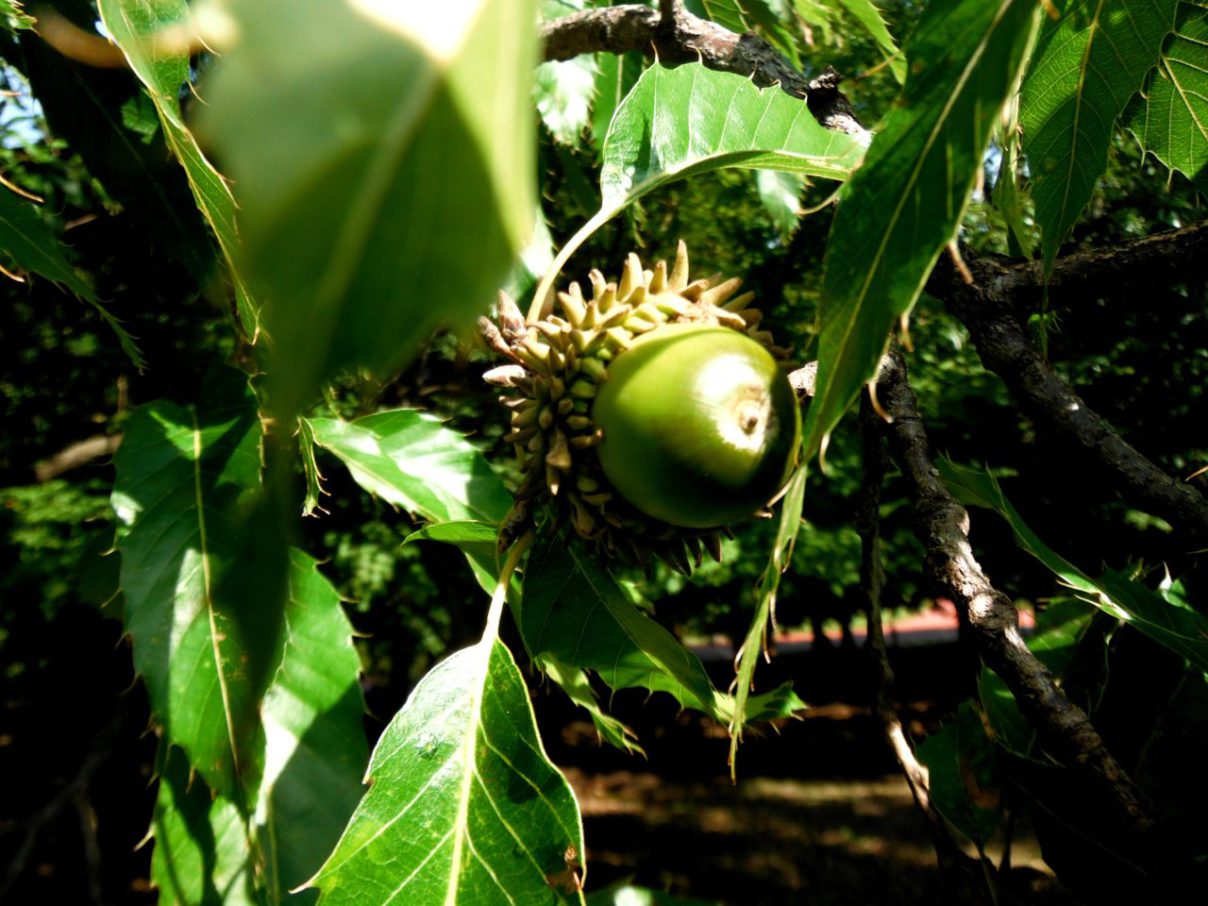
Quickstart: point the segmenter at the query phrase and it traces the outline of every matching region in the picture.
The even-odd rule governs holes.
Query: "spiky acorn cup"
[[[650,271],[631,253],[617,283],[608,282],[597,269],[590,273],[592,296],[586,299],[577,282],[558,295],[553,311],[529,325],[511,299],[501,293],[497,326],[484,319],[479,323],[489,344],[513,363],[488,371],[486,381],[517,391],[500,399],[511,411],[511,431],[506,439],[514,444],[524,477],[500,536],[505,547],[528,527],[535,507],[551,499],[558,518],[606,555],[647,567],[654,555],[686,575],[706,551],[718,561],[724,524],[763,509],[783,481],[796,456],[800,427],[795,396],[779,364],[788,352],[773,345],[771,333],[759,329],[762,313],[750,307],[754,293],[735,294],[742,281],[714,276],[690,282],[687,249],[681,241],[671,273],[662,260]],[[695,370],[702,347],[740,363],[738,384],[730,388],[720,428],[729,449],[688,451],[701,467],[662,464],[662,471],[625,475],[626,481],[610,481],[606,471],[644,468],[640,462],[621,462],[619,438],[603,464],[601,455],[608,433],[597,417],[599,408],[611,415],[623,397],[615,380],[601,399],[611,368],[627,354],[625,370],[639,387],[636,370],[645,367],[647,382],[665,372]],[[679,471],[704,474],[704,484],[685,483],[678,492],[685,503],[694,495],[719,501],[718,509],[691,505],[682,517],[673,500],[660,506],[649,498]],[[725,478],[727,465],[757,471],[754,503],[744,502],[750,483],[735,496],[711,472]],[[678,366],[653,359],[656,345],[686,341],[690,359],[680,355]],[[617,490],[622,484],[651,491],[626,498]],[[760,447],[757,462],[745,448]],[[729,330],[750,339],[727,339]],[[721,368],[731,383],[736,370]],[[721,461],[736,456],[747,458],[734,464]],[[618,438],[623,429],[613,420]]]

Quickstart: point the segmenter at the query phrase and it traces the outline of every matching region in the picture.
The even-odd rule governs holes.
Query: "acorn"
[[[485,380],[515,392],[500,399],[511,411],[511,440],[524,477],[500,536],[505,546],[526,530],[538,506],[551,501],[556,516],[603,554],[647,567],[655,556],[684,574],[701,563],[703,552],[720,560],[721,535],[730,523],[764,514],[794,467],[800,443],[800,417],[796,395],[781,364],[787,355],[760,326],[761,313],[750,307],[753,293],[736,294],[740,281],[719,276],[690,281],[686,247],[681,241],[670,273],[663,261],[647,271],[631,253],[617,282],[608,282],[598,270],[590,273],[591,297],[575,283],[558,295],[551,311],[529,324],[506,295],[501,295],[496,322],[480,321],[484,338],[510,362],[485,374]]]

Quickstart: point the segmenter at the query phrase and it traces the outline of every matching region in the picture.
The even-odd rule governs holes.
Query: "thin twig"
[[[659,11],[638,3],[588,10],[553,20],[542,25],[541,36],[545,60],[566,60],[582,54],[603,52],[617,54],[637,52],[671,66],[698,61],[711,69],[749,76],[758,87],[776,86],[798,99],[806,99],[811,112],[822,125],[867,140],[870,135],[859,121],[845,95],[838,89],[843,77],[828,67],[813,79],[808,79],[766,41],[755,34],[737,34],[684,10],[682,4],[661,2]]]
[[[881,722],[884,734],[902,770],[916,805],[925,820],[941,869],[950,870],[968,861],[956,844],[930,798],[930,786],[927,768],[918,761],[892,700],[893,672],[889,660],[883,629],[882,598],[885,576],[880,554],[880,516],[879,511],[884,473],[884,452],[882,446],[882,421],[866,395],[861,398],[860,421],[862,445],[862,482],[855,513],[855,525],[861,539],[860,587],[868,624],[867,647],[872,655],[875,674],[875,710]]]

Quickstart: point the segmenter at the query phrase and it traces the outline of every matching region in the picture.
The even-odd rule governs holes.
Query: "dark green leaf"
[[[356,365],[384,375],[406,361],[425,337],[439,324],[462,325],[487,309],[530,231],[535,202],[531,85],[536,53],[535,4],[530,0],[485,0],[468,4],[333,4],[320,0],[241,0],[230,5],[239,39],[218,61],[202,92],[207,102],[198,115],[202,133],[212,138],[236,184],[246,275],[265,307],[276,356],[274,406],[281,413],[299,412],[333,371]]]
[[[819,334],[816,394],[807,412],[805,431],[807,457],[821,450],[825,439],[864,383],[874,377],[894,325],[914,304],[941,250],[954,238],[1001,106],[1014,88],[1041,6],[1034,0],[963,0],[928,5],[905,51],[912,68],[903,93],[847,186],[837,209],[825,255]]]
[[[583,850],[581,818],[569,784],[544,755],[522,675],[507,648],[489,632],[480,644],[453,654],[424,677],[384,733],[373,754],[368,774],[371,785],[329,860],[313,880],[324,906],[399,903],[486,903],[553,904],[583,901],[577,887]]]
[[[789,22],[790,14],[783,0],[687,0],[685,6],[692,13],[715,22],[728,30],[740,35],[750,32],[757,33],[783,54],[796,69],[802,68],[794,34]]]
[[[541,535],[529,556],[520,621],[521,634],[533,659],[551,657],[568,666],[593,670],[611,689],[639,688],[670,693],[683,705],[716,716],[715,691],[699,658],[677,641],[669,632],[634,606],[612,576],[578,543],[547,532]]]
[[[1168,167],[1179,171],[1197,183],[1202,191],[1208,192],[1208,4],[1184,2],[1179,5],[1176,32],[1163,49],[1154,73],[1144,94],[1131,108],[1127,118],[1129,127],[1147,151],[1153,154]]]
[[[208,378],[201,406],[182,407],[168,402],[151,403],[132,412],[115,459],[116,475],[112,503],[118,517],[126,627],[132,639],[135,668],[146,683],[151,705],[169,743],[180,746],[211,788],[239,803],[260,772],[261,724],[260,697],[280,656],[278,643],[285,595],[285,547],[269,526],[261,484],[261,428],[256,402],[243,374],[225,369]]]
[[[979,716],[968,701],[959,707],[956,717],[937,732],[927,737],[917,749],[918,758],[929,768],[931,801],[947,820],[981,849],[994,834],[1002,818],[1002,801],[995,750],[985,734]]]
[[[600,209],[562,248],[536,295],[544,299],[550,284],[575,250],[596,230],[630,204],[655,189],[685,177],[727,167],[778,170],[839,180],[846,179],[864,148],[848,135],[823,128],[811,115],[805,103],[776,88],[759,89],[743,76],[712,71],[699,64],[689,64],[672,69],[656,65],[646,70],[615,113],[605,140],[600,180],[602,200]]]
[[[36,273],[69,290],[80,299],[89,303],[113,330],[123,350],[135,366],[141,370],[145,365],[140,350],[118,320],[100,303],[92,289],[76,272],[67,260],[58,241],[32,205],[20,199],[6,188],[0,187],[0,252],[10,259],[8,268],[14,263],[22,269]]]
[[[226,182],[201,151],[194,137],[184,122],[180,101],[181,90],[189,83],[190,62],[187,51],[167,52],[161,44],[155,44],[152,37],[155,33],[189,21],[188,0],[98,0],[97,7],[106,30],[121,49],[155,105],[169,149],[184,168],[197,205],[211,229],[230,268],[241,325],[246,335],[254,341],[261,325],[259,309],[234,266],[239,241],[235,221],[235,203]]]
[[[1050,266],[1060,245],[1090,199],[1097,179],[1104,173],[1115,123],[1158,59],[1164,38],[1173,29],[1178,0],[1071,0],[1059,20],[1046,24],[1022,88],[1020,115],[1023,132],[1023,147],[1030,165],[1037,220],[1042,230],[1042,245],[1046,266]]]
[[[584,670],[564,664],[552,655],[546,655],[533,659],[536,666],[562,688],[565,693],[574,703],[587,711],[601,739],[618,749],[634,754],[645,755],[644,751],[636,740],[636,736],[630,728],[603,710]]]
[[[1188,660],[1200,670],[1208,670],[1208,616],[1170,604],[1159,594],[1119,573],[1109,572],[1096,579],[1088,576],[1048,547],[1025,523],[1003,494],[996,479],[986,471],[964,467],[941,459],[938,465],[945,482],[964,505],[990,508],[1008,521],[1020,546],[1039,560],[1068,586],[1081,593],[1084,599],[1110,615],[1127,623]]]
[[[170,756],[161,778],[154,828],[153,876],[164,895],[182,904],[226,903],[228,884],[248,898],[249,875],[266,902],[314,902],[314,894],[288,898],[288,892],[311,877],[328,855],[361,797],[361,781],[369,755],[361,723],[364,709],[359,683],[360,662],[352,641],[352,631],[333,586],[319,573],[314,560],[297,550],[291,551],[290,592],[285,617],[286,644],[281,662],[263,699],[264,739],[264,772],[253,804],[242,811],[224,797],[215,797],[199,779],[188,784],[180,752]],[[241,812],[252,814],[253,851]]]

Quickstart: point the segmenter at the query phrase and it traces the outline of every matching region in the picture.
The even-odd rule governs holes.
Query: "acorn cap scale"
[[[502,294],[498,304],[498,328],[484,329],[484,340],[512,363],[488,372],[486,380],[511,392],[501,400],[512,411],[510,435],[524,478],[500,536],[504,547],[526,530],[539,503],[549,502],[559,523],[570,526],[600,552],[646,566],[656,557],[685,573],[706,553],[719,560],[726,523],[754,515],[773,498],[792,467],[799,444],[800,422],[794,393],[778,362],[787,352],[773,345],[749,293],[735,295],[740,281],[716,276],[690,281],[687,252],[681,241],[671,271],[662,261],[648,271],[630,254],[616,284],[594,269],[589,275],[590,299],[576,282],[556,297],[554,311],[526,324],[513,300]]]

